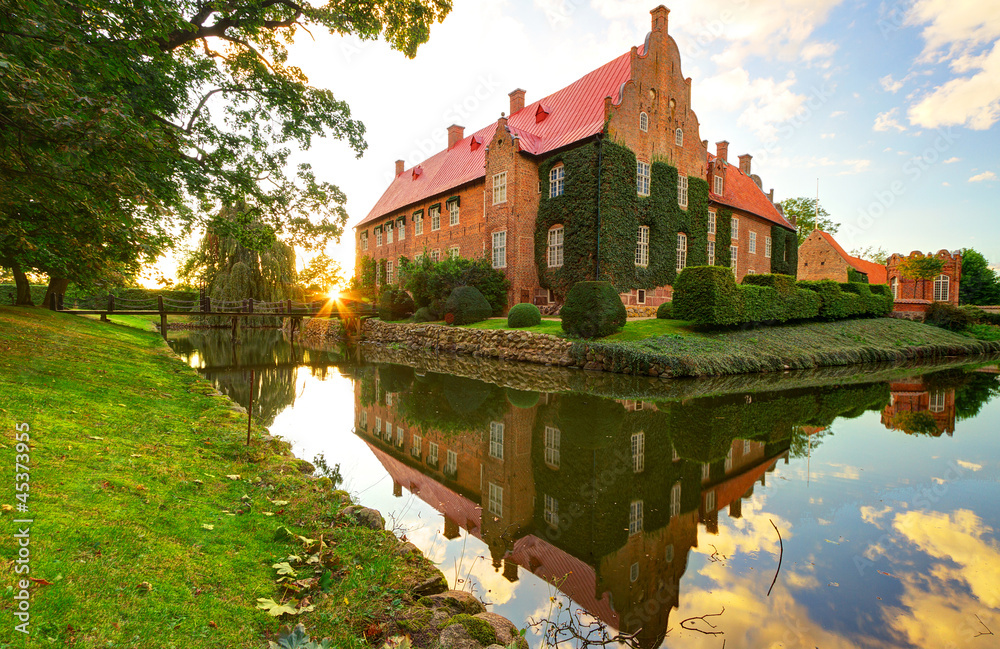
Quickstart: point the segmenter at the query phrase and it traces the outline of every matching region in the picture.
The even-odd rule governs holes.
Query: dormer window
[[[546,119],[551,112],[549,108],[540,103],[539,103],[536,109],[535,116],[536,123],[539,123]]]
[[[470,150],[473,151],[477,150],[482,144],[482,138],[478,136],[472,136],[470,139]]]
[[[683,146],[683,131],[680,127],[675,130],[675,146]]]
[[[550,186],[549,187],[549,198],[552,198],[563,195],[564,191],[564,185],[565,169],[564,165],[561,164],[554,167],[550,170],[549,177]]]
[[[646,112],[641,112],[639,119],[639,125],[640,131],[644,132],[648,132],[648,116]]]
[[[723,176],[719,175],[714,176],[714,193],[721,196],[723,194],[724,186]]]
[[[419,177],[422,173],[422,167],[420,166],[415,166],[412,171],[412,175],[413,179],[415,179]]]

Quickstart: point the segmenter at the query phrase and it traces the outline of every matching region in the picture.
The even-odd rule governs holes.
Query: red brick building
[[[635,47],[559,91],[528,104],[524,89],[510,92],[509,115],[467,136],[462,126],[449,126],[449,147],[408,170],[397,160],[394,179],[365,219],[355,227],[358,260],[366,256],[385,264],[381,281],[396,282],[400,257],[415,258],[425,253],[438,260],[452,254],[471,258],[486,255],[512,282],[507,303],[560,301],[562,297],[543,287],[538,266],[561,267],[566,234],[561,224],[549,229],[545,259],[536,260],[536,219],[541,199],[561,196],[568,180],[566,167],[545,163],[573,148],[602,139],[628,148],[636,157],[636,169],[620,170],[635,177],[639,197],[650,193],[650,166],[663,160],[678,171],[677,204],[688,211],[688,178],[704,179],[709,187],[706,241],[689,241],[685,232],[650,244],[649,229],[637,225],[634,233],[636,264],[663,254],[676,255],[678,270],[687,265],[687,250],[706,248],[707,263],[713,263],[723,245],[735,252],[733,268],[739,280],[744,274],[772,272],[772,228],[795,231],[772,202],[774,193],[764,194],[760,178],[750,172],[751,156],[740,156],[738,167],[728,163],[728,142],[717,143],[716,155],[710,155],[691,104],[691,79],[682,75],[679,49],[667,29],[669,10],[661,5],[652,11],[652,30],[641,47]],[[654,306],[670,298],[670,286],[647,286],[623,293],[623,301]],[[731,211],[733,228],[730,241],[716,241],[716,217]],[[574,280],[594,279],[594,273]]]
[[[927,255],[941,260],[943,264],[941,274],[932,280],[917,280],[904,277],[899,266],[905,259],[923,255],[918,251],[913,251],[907,258],[895,252],[889,259],[886,266],[888,280],[895,302],[894,311],[899,312],[924,313],[932,302],[946,302],[958,307],[962,256],[958,251],[952,253],[946,250],[940,250],[936,254],[928,253]]]
[[[886,268],[880,264],[849,255],[829,233],[815,229],[803,242],[799,248],[797,280],[819,280],[828,279],[839,282],[848,282],[851,269],[866,276],[869,284],[887,284]]]
[[[936,429],[932,436],[939,436],[944,433],[950,436],[955,432],[956,413],[955,389],[926,385],[923,376],[910,379],[903,379],[890,384],[891,402],[882,412],[881,421],[886,428],[912,433],[916,431],[910,429],[915,421],[912,415],[921,415]]]

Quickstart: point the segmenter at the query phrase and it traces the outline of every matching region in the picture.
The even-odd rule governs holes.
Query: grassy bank
[[[700,376],[779,371],[793,369],[967,355],[1000,351],[1000,342],[978,340],[932,326],[891,318],[878,318],[767,327],[734,331],[708,332],[697,335],[668,335],[630,341],[614,341],[607,338],[599,341],[576,343],[573,352],[576,359],[590,361],[590,368],[647,375],[652,370],[672,376]]]
[[[688,327],[689,323],[678,320],[665,320],[652,318],[629,320],[621,330],[600,340],[603,341],[631,341],[667,335],[698,335]],[[556,318],[543,318],[539,325],[511,330],[550,334],[564,338],[570,338],[562,329],[561,319]],[[463,326],[474,329],[509,329],[506,318],[491,318],[483,321]]]
[[[254,431],[255,445],[246,448],[246,416],[172,355],[157,333],[42,310],[0,307],[0,457],[12,470],[15,462],[15,426],[26,421],[31,429],[29,512],[15,515],[14,481],[0,487],[0,501],[8,530],[14,518],[33,517],[30,536],[31,634],[35,643],[79,647],[263,647],[278,629],[280,620],[257,608],[258,598],[314,609],[300,617],[313,636],[332,636],[336,646],[369,646],[363,638],[412,604],[411,586],[437,574],[423,557],[395,555],[400,543],[390,534],[347,523],[338,513],[343,504],[327,480],[316,480],[301,471],[312,469],[284,453],[285,446]],[[274,565],[297,553],[303,560],[313,552],[321,569],[299,565],[297,592],[278,587]],[[0,634],[0,646],[23,646],[24,639],[12,631],[14,602],[10,589],[0,605],[9,633]],[[15,547],[5,542],[1,556],[4,572],[13,577]],[[326,543],[327,549],[276,533],[280,527]]]

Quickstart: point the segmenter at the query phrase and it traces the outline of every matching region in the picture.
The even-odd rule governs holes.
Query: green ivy
[[[717,212],[716,225],[716,235],[715,266],[731,267],[731,252],[732,230],[731,226],[732,210],[728,208],[722,208]]]
[[[795,232],[790,231],[783,227],[775,224],[771,226],[772,251],[771,260],[771,273],[795,276],[797,275],[797,236]]]

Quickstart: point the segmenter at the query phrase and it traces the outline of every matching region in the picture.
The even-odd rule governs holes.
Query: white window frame
[[[730,246],[731,258],[731,266],[734,276],[738,276],[738,246],[732,245]]]
[[[754,269],[750,268],[748,269],[747,270],[747,275],[752,275],[756,274],[756,271]]]
[[[672,486],[670,494],[670,519],[677,517],[681,511],[681,500],[682,486],[679,481]]]
[[[677,236],[677,244],[676,271],[678,272],[682,271],[686,266],[687,258],[687,237],[685,233],[679,232]]]
[[[890,287],[893,299],[898,301],[899,297],[899,282],[898,278],[894,277],[890,281]]]
[[[363,409],[360,413],[360,425],[362,429],[367,430],[368,424],[368,412]]]
[[[645,304],[646,300],[646,291],[643,289],[636,289],[636,294],[637,304]]]
[[[549,527],[558,528],[559,520],[559,505],[558,500],[547,494],[544,494],[544,520]]]
[[[448,252],[449,258],[458,258],[460,255],[460,248],[458,245],[454,245],[448,248]]]
[[[950,277],[944,274],[940,274],[934,281],[933,292],[933,300],[935,301],[948,302],[950,297]]]
[[[362,251],[368,251],[368,231],[362,233],[361,240],[361,247]]]
[[[557,469],[560,467],[561,455],[561,433],[560,429],[550,426],[545,426],[545,440],[544,460],[547,465]]]
[[[439,458],[438,454],[439,452],[439,445],[432,441],[429,445],[429,449],[427,458],[427,462],[430,464],[437,465]]]
[[[644,523],[644,505],[643,500],[634,500],[630,502],[629,523],[629,536],[631,536],[642,532]]]
[[[771,259],[771,237],[764,237],[764,259]]]
[[[547,263],[549,268],[555,268],[563,266],[564,262],[564,234],[565,230],[563,225],[559,224],[550,228],[547,235],[548,245]]]
[[[565,173],[565,166],[562,164],[554,166],[550,171],[549,176],[549,198],[552,198],[563,195],[564,191]]]
[[[709,266],[715,266],[715,241],[707,241],[707,257]]]
[[[737,217],[731,217],[731,239],[735,240],[739,238],[739,221]]]
[[[503,505],[503,487],[499,486],[492,482],[488,482],[488,511],[496,517],[502,517]]]
[[[714,193],[719,196],[723,195],[724,187],[724,181],[723,176],[719,175],[714,175]]]
[[[383,234],[381,229],[377,229],[376,232],[376,247],[379,247],[383,245]]]
[[[431,222],[431,232],[440,230],[441,225],[440,222],[440,206],[429,208],[428,214],[429,214]]]
[[[716,511],[716,492],[714,489],[705,494],[705,512],[710,513]]]
[[[457,453],[450,449],[446,451],[446,459],[444,469],[445,473],[453,475],[457,473]]]
[[[650,163],[639,161],[637,161],[637,168],[636,183],[638,196],[650,196],[651,171]]]
[[[506,231],[492,232],[492,264],[494,268],[506,268]]]
[[[390,283],[393,282],[394,266],[393,261],[386,259],[386,283]]]
[[[640,112],[639,121],[639,127],[640,131],[644,132],[648,132],[648,116],[646,112]]]
[[[631,435],[631,448],[633,473],[637,474],[644,472],[645,448],[645,435],[642,430]]]
[[[757,237],[756,232],[750,231],[749,234],[749,239],[748,250],[750,254],[756,254],[756,239]]]
[[[490,457],[500,461],[504,461],[504,433],[505,427],[503,422],[493,421],[490,424],[490,440],[489,453]]]
[[[382,429],[382,421],[380,417],[376,417],[375,428],[375,437],[381,437]]]
[[[688,205],[688,193],[689,181],[686,175],[678,174],[678,205],[685,209]]]
[[[392,221],[388,221],[384,227],[386,235],[386,244],[392,244],[394,239],[393,233],[394,229],[394,225]]]
[[[413,216],[414,228],[414,232],[415,236],[423,234],[423,214]]]
[[[418,457],[422,454],[422,437],[418,435],[414,435],[411,440],[411,455]]]
[[[430,252],[430,255],[432,262],[436,262],[440,261],[441,254],[440,253],[440,249],[435,249]]]
[[[397,425],[396,434],[396,440],[397,446],[402,447],[404,442],[405,437],[405,433],[402,427]]]
[[[708,215],[707,234],[716,234],[716,212],[712,210],[708,210]]]
[[[460,224],[460,205],[458,200],[447,202],[449,213],[449,226],[455,226]]]
[[[493,204],[495,205],[507,202],[506,190],[507,188],[506,179],[506,171],[504,171],[493,175],[492,180]]]
[[[750,440],[743,440],[743,452],[742,454],[744,457],[749,455],[751,448]]]
[[[639,226],[637,238],[637,244],[635,260],[636,266],[643,267],[648,267],[649,261],[649,240],[650,230],[649,226]]]
[[[683,146],[683,130],[680,128],[676,128],[675,133],[675,146]]]
[[[929,411],[933,413],[940,413],[944,411],[946,406],[946,399],[947,395],[945,390],[941,389],[935,389],[930,392],[929,399]]]

